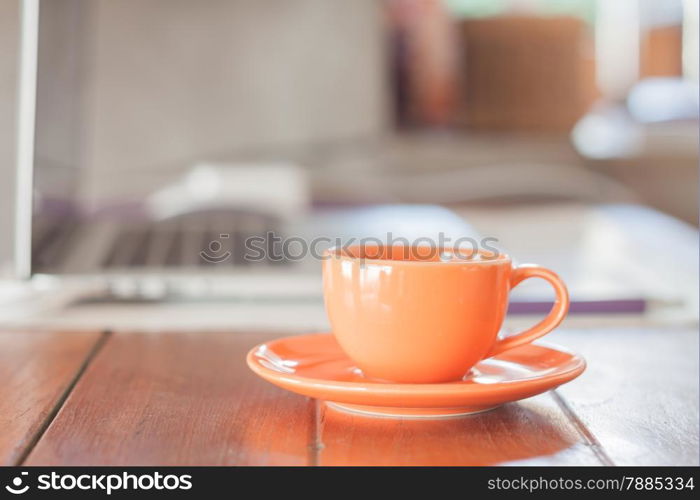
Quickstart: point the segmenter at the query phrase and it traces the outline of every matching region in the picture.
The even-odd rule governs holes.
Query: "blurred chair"
[[[583,21],[570,17],[548,17],[507,16],[462,21],[461,38],[463,46],[462,104],[458,114],[458,121],[476,129],[566,131],[584,114],[595,95],[594,74],[588,35]]]

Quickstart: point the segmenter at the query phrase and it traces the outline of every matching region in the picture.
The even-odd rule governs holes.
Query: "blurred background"
[[[204,267],[196,253],[232,225],[234,250],[244,236],[262,232],[295,215],[323,208],[408,204],[440,205],[463,217],[479,234],[498,237],[516,256],[561,270],[583,297],[634,301],[684,304],[696,319],[698,194],[698,2],[694,0],[289,0],[55,0],[41,2],[33,183],[32,273],[57,274],[111,272],[143,273],[146,268]],[[0,227],[5,235],[13,229],[21,2],[0,0]],[[10,238],[0,239],[0,267],[9,279],[17,250]],[[108,238],[94,234],[115,223]],[[79,250],[79,241],[91,251],[89,256]]]

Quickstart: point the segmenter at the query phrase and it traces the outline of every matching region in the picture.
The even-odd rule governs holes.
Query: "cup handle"
[[[570,302],[567,287],[558,275],[550,270],[536,265],[526,264],[514,268],[510,278],[510,290],[526,279],[531,278],[542,278],[552,285],[555,291],[555,301],[548,315],[541,321],[532,327],[520,333],[497,340],[488,357],[496,355],[508,350],[531,342],[549,333],[561,323],[567,314]]]

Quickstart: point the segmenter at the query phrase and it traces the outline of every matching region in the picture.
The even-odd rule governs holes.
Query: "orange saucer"
[[[506,403],[530,397],[554,388],[575,378],[583,372],[586,365],[582,357],[558,347],[535,344],[521,346],[480,362],[461,381],[433,384],[398,384],[365,378],[340,348],[331,334],[312,334],[282,338],[256,346],[247,355],[248,366],[257,374],[273,384],[296,393],[326,401],[329,406],[347,411],[369,415],[390,417],[429,418],[459,416],[486,411]]]

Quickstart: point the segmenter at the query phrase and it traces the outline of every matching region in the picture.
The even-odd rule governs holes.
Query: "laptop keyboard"
[[[274,249],[279,256],[281,243],[274,237],[281,238],[280,221],[276,218],[268,215],[227,211],[223,212],[206,212],[187,214],[160,221],[130,221],[118,224],[115,231],[111,232],[104,251],[97,258],[95,270],[132,272],[139,269],[160,270],[221,268],[263,268],[289,265],[283,260],[269,259],[270,251]],[[76,246],[80,244],[80,234],[93,222],[79,222],[74,219],[45,221],[35,219],[33,264],[36,272],[54,272],[61,268]],[[246,240],[257,236],[256,247],[267,248],[263,259],[250,259],[256,252],[246,249]]]
[[[284,263],[268,259],[254,261],[250,259],[252,252],[246,248],[246,242],[249,238],[258,237],[260,244],[268,247],[274,244],[273,235],[279,236],[279,222],[272,217],[254,214],[227,214],[225,218],[204,214],[198,214],[167,221],[143,223],[135,227],[125,227],[120,229],[115,236],[109,252],[105,256],[102,262],[103,269],[148,268],[183,268],[219,266],[223,265],[242,267],[279,265]]]

